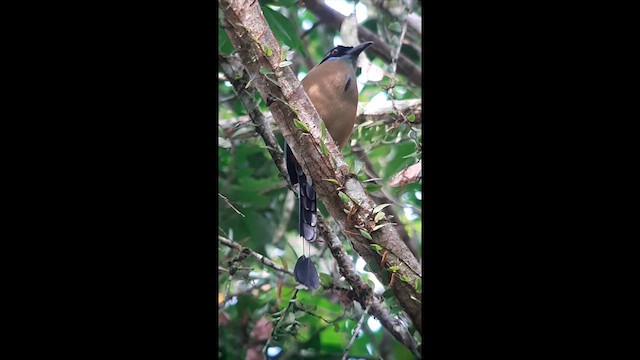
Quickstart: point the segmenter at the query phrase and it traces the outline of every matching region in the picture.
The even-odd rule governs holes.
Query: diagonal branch
[[[358,107],[356,119],[356,124],[365,124],[368,126],[383,125],[391,125],[399,120],[393,115],[397,109],[405,116],[414,115],[415,119],[411,124],[420,126],[422,122],[422,103],[421,99],[411,99],[409,100],[395,100],[396,109],[391,101],[362,103]],[[230,140],[240,140],[255,137],[255,131],[252,118],[248,115],[244,115],[239,117],[223,121],[219,123],[226,136]],[[272,127],[276,126],[273,116],[270,112],[265,112],[262,116],[267,124]],[[279,133],[277,126],[274,132]]]
[[[280,67],[281,51],[279,44],[267,24],[258,1],[220,0],[220,8],[224,15],[223,26],[248,72],[254,79],[253,83],[264,99],[277,99],[270,104],[271,111],[286,140],[308,177],[312,179],[318,196],[344,233],[351,241],[355,250],[369,263],[381,260],[379,255],[371,251],[372,242],[384,250],[384,269],[375,274],[383,282],[383,273],[388,275],[391,267],[398,279],[391,287],[398,303],[407,314],[416,329],[422,334],[422,294],[417,292],[414,284],[421,278],[421,268],[415,257],[402,241],[394,227],[386,226],[376,229],[372,211],[375,205],[355,175],[349,173],[349,169],[335,143],[329,134],[321,140],[320,118],[294,73],[289,67]],[[338,195],[339,190],[344,192],[352,201],[346,206]],[[295,125],[293,119],[298,119],[309,131],[303,131]],[[368,229],[368,239],[360,235],[359,229]],[[349,219],[344,210],[351,210]],[[326,179],[335,179],[337,184]],[[321,149],[320,140],[325,143]],[[322,148],[326,148],[326,156]]]
[[[252,92],[248,92],[247,88],[251,81],[243,70],[244,66],[236,56],[225,57],[219,54],[219,59],[220,66],[226,76],[234,85],[234,91],[238,96],[247,112],[254,123],[256,131],[262,135],[266,143],[277,143],[275,136],[271,132],[266,130],[268,126],[267,122],[261,112]],[[267,149],[274,160],[276,165],[284,179],[288,179],[286,168],[284,162],[284,153],[280,147],[275,148],[267,145]]]
[[[409,333],[398,319],[389,313],[389,310],[382,305],[382,301],[375,295],[373,291],[362,279],[358,274],[352,261],[350,256],[346,253],[342,243],[330,228],[319,213],[318,220],[320,234],[326,243],[336,261],[340,272],[351,286],[354,294],[354,299],[360,303],[363,308],[370,306],[370,313],[378,319],[381,323],[396,339],[402,343],[409,349],[420,359],[420,355],[417,350],[415,342]],[[238,68],[232,66],[228,68],[234,71],[229,77],[235,88],[239,87],[234,82],[242,84],[246,82],[248,74],[244,73]],[[268,126],[260,134],[263,138],[267,146],[278,150],[277,153],[281,151],[280,147]],[[287,183],[289,180],[286,174],[286,170],[280,170]],[[223,57],[220,62],[226,62],[227,58]],[[253,91],[253,87],[249,86],[247,91]]]
[[[291,272],[283,268],[266,257],[227,238],[218,235],[218,241],[222,244],[226,246],[248,254],[259,260],[263,264],[274,269],[275,270],[282,273],[287,274],[293,277],[295,275]]]
[[[305,6],[320,18],[322,22],[339,31],[342,23],[346,17],[325,4],[323,0],[305,0]],[[361,41],[373,41],[374,43],[370,48],[373,54],[384,60],[386,62],[391,64],[391,53],[394,49],[386,44],[384,40],[363,26],[358,26],[358,35]],[[402,54],[398,58],[398,72],[406,76],[408,80],[418,86],[422,86],[422,73],[420,67],[416,66],[411,60]]]
[[[368,306],[364,311],[356,326],[354,330],[351,338],[345,350],[342,360],[347,360],[348,355],[351,347],[353,344],[359,333],[365,318],[368,314],[369,310]]]
[[[370,313],[379,320],[382,325],[399,341],[404,345],[420,360],[421,355],[413,338],[402,324],[397,317],[391,315],[387,308],[383,307],[383,303],[380,298],[376,296],[370,286],[364,282],[360,276],[358,276],[354,265],[350,257],[344,249],[340,240],[335,235],[331,234],[332,236],[325,238],[327,245],[339,266],[340,272],[351,286],[355,292],[356,298],[363,308],[368,308]],[[330,230],[324,222],[319,222],[320,231],[324,236],[330,234]]]
[[[418,252],[411,239],[394,206],[385,207],[385,213],[392,216],[397,225],[394,225],[400,236],[405,243],[416,257],[418,256]],[[355,146],[351,148],[352,153],[361,161],[365,164],[365,170],[368,176],[374,179],[379,177],[365,150],[362,146]],[[378,204],[382,204],[386,203],[393,204],[394,202],[381,188],[379,194],[369,194]]]
[[[222,198],[236,213],[240,215],[244,218],[246,216],[243,214],[232,205],[228,199],[223,195],[219,193],[218,192],[218,196]]]

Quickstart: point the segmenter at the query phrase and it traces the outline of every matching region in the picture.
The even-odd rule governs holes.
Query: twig
[[[250,255],[257,259],[263,264],[274,269],[275,270],[282,273],[287,274],[293,277],[294,275],[293,273],[287,270],[276,264],[271,260],[260,254],[233,241],[219,235],[217,240],[224,245],[242,252],[246,252]]]
[[[259,283],[248,288],[234,293],[232,294],[227,294],[222,302],[223,304],[230,300],[234,297],[237,296],[251,292],[255,289],[258,289],[264,285],[268,283],[268,281],[264,281],[264,282]]]
[[[283,98],[298,110],[295,114],[291,109],[291,105],[274,102],[270,108],[294,154],[303,161],[301,165],[318,186],[317,193],[319,197],[327,206],[329,213],[341,224],[345,224],[346,216],[343,211],[343,204],[335,192],[336,185],[323,179],[337,178],[344,179],[345,193],[356,195],[367,203],[367,211],[375,206],[357,180],[346,176],[348,168],[336,145],[332,143],[327,144],[329,154],[324,156],[317,141],[320,136],[320,118],[305,93],[300,91],[300,84],[292,70],[286,67],[282,68],[278,67],[279,59],[278,42],[268,27],[259,7],[245,7],[243,2],[238,0],[221,0],[219,5],[230,28],[226,30],[240,57],[250,73],[258,74],[262,67],[275,71],[273,75],[277,83],[268,81],[263,77],[256,75],[254,83],[265,100],[268,96]],[[392,254],[387,258],[388,263],[401,265],[397,273],[409,277],[409,282],[398,281],[394,287],[399,304],[408,312],[417,330],[422,333],[421,307],[409,297],[421,297],[410,284],[421,273],[419,263],[392,227],[383,227],[371,235],[373,239],[384,246]],[[334,257],[341,255],[342,259],[336,259],[340,264],[341,271],[351,284],[364,308],[371,303],[371,314],[377,317],[388,330],[417,357],[422,358],[414,341],[404,325],[384,308],[380,298],[374,296],[373,291],[358,275],[351,259],[345,252],[339,240],[335,235],[330,240]],[[301,132],[292,121],[285,121],[295,117],[310,127],[313,136],[300,136]],[[366,244],[362,244],[355,250],[367,260],[375,260],[375,254]],[[274,56],[266,56],[260,47],[266,45],[274,50]],[[363,213],[356,216],[366,225],[373,222]],[[254,39],[258,33],[265,33],[258,44]],[[347,259],[351,266],[348,270],[342,266]],[[265,143],[274,148],[280,146],[274,141],[275,146],[265,139]],[[359,238],[351,236],[351,240],[355,243]],[[328,233],[320,231],[324,237]],[[324,222],[319,220],[320,228]],[[307,163],[314,163],[313,167]]]
[[[267,149],[274,160],[281,175],[288,183],[288,174],[284,162],[284,154],[275,137],[272,132],[268,130],[268,125],[254,97],[255,90],[253,86],[248,86],[251,81],[249,74],[243,71],[243,66],[240,60],[236,56],[225,57],[220,55],[219,60],[220,66],[227,77],[230,79],[235,91],[253,122],[257,133],[264,139]],[[291,185],[288,186],[292,189]]]
[[[413,244],[413,242],[400,218],[398,214],[393,206],[389,206],[384,210],[388,215],[393,216],[395,221],[397,224],[395,226],[400,236],[405,243],[416,257],[418,257],[418,253],[416,248]],[[352,153],[356,155],[358,159],[362,161],[365,165],[365,171],[370,178],[378,178],[378,175],[363,146],[355,146],[351,148]],[[389,197],[382,187],[379,192],[380,195],[374,193],[370,194],[377,204],[392,203],[397,203],[395,204],[403,208],[404,204],[399,204],[394,200]]]
[[[356,119],[356,124],[362,124],[362,126],[391,125],[396,121],[396,117],[389,115],[395,110],[399,110],[408,117],[411,113],[415,118],[413,125],[419,126],[422,121],[422,103],[421,99],[411,99],[407,100],[395,100],[395,107],[392,101],[369,103],[363,102],[359,104]],[[243,115],[239,117],[222,121],[218,124],[223,130],[229,140],[241,140],[254,137],[257,131],[246,127],[253,125],[251,117],[247,115]],[[271,127],[274,133],[279,133],[280,130],[275,123],[271,112],[266,112],[262,114],[265,122]]]
[[[345,350],[342,360],[346,360],[349,353],[350,349],[354,342],[357,337],[358,334],[366,316],[368,313],[370,307],[368,305],[367,307],[363,313],[355,328],[352,336]]]
[[[235,212],[243,217],[245,217],[245,215],[243,214],[233,206],[225,196],[219,193],[218,192],[219,197],[221,197]]]
[[[411,126],[407,118],[398,108],[396,104],[395,97],[393,93],[393,89],[395,86],[396,76],[397,60],[401,50],[403,44],[403,40],[406,33],[408,21],[405,19],[403,25],[401,34],[398,42],[398,46],[395,53],[392,57],[391,68],[391,79],[390,83],[388,87],[388,91],[390,99],[396,112],[400,114],[405,123],[409,124]]]
[[[308,30],[304,31],[302,35],[301,34],[301,39],[303,39],[312,31],[319,25],[322,24],[322,21],[318,21],[314,23]]]
[[[221,231],[224,235],[228,237],[228,234],[223,230],[225,229],[222,229],[219,225],[218,229],[219,227],[219,231]]]
[[[287,317],[286,315],[292,305],[297,297],[297,296],[299,289],[296,289],[284,312],[282,313],[280,318],[275,326],[274,326],[270,335],[262,350],[262,353],[265,354],[265,359],[266,357],[266,352],[268,348],[277,329],[285,318]]]
[[[236,99],[237,97],[237,95],[233,94],[226,97],[218,99],[218,103],[221,103]]]
[[[321,21],[339,32],[342,23],[346,17],[341,14],[327,5],[323,0],[305,0],[305,5],[307,9],[312,11]],[[390,53],[393,49],[379,36],[362,25],[358,25],[358,36],[361,41],[373,41],[374,45],[370,48],[372,54],[377,56],[386,62],[391,63],[391,58]],[[398,71],[407,77],[408,81],[419,86],[422,86],[422,72],[420,67],[415,64],[407,57],[402,54],[398,58]]]
[[[340,240],[333,234],[324,221],[318,221],[321,234],[325,237],[326,243],[337,262],[341,273],[354,290],[356,300],[365,308],[370,310],[372,315],[376,317],[385,328],[400,342],[405,346],[420,360],[422,355],[417,351],[417,346],[413,338],[399,320],[395,317],[391,315],[388,309],[383,307],[381,299],[374,295],[373,290],[362,279],[358,274],[351,258],[346,252]]]
[[[334,325],[325,325],[320,327],[315,331],[309,335],[309,339],[303,343],[293,342],[286,353],[279,354],[278,360],[286,360],[293,357],[296,358],[300,358],[299,352],[301,348],[302,349],[308,348],[312,341],[316,341],[320,333]]]
[[[339,315],[336,319],[332,320],[325,319],[325,318],[319,315],[305,309],[299,309],[302,311],[325,322],[325,323],[332,324],[343,319],[346,313],[346,308],[343,308],[343,311],[341,315]]]

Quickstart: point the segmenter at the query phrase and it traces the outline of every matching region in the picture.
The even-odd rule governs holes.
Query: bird
[[[356,78],[357,61],[360,54],[373,44],[370,40],[355,46],[345,46],[339,45],[327,52],[321,62],[310,70],[301,82],[304,90],[313,104],[328,131],[340,150],[346,145],[352,133],[355,122],[358,99],[358,92]],[[292,185],[299,184],[299,233],[307,242],[312,243],[316,241],[318,233],[317,228],[317,198],[311,179],[306,176],[286,141],[285,160],[288,174]],[[319,288],[319,280],[317,271],[311,259],[303,254],[298,260],[294,269],[294,274],[296,281],[312,289]]]

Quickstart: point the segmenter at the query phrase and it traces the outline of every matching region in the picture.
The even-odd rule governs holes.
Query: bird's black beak
[[[357,58],[360,53],[361,53],[374,43],[371,41],[367,41],[356,46],[349,50],[348,53],[352,58]]]

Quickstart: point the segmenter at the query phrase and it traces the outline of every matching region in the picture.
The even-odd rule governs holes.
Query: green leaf
[[[267,22],[277,39],[278,39],[287,45],[301,53],[306,54],[301,40],[295,28],[289,20],[283,15],[267,6],[262,6],[263,13]]]
[[[289,312],[288,314],[287,312],[286,318],[282,321],[284,321],[284,324],[292,324],[295,320],[295,314],[291,312]]]
[[[274,80],[270,78],[271,77],[265,75],[265,78],[272,83],[278,87],[280,87],[280,84]]]
[[[230,40],[227,33],[226,32],[222,27],[220,23],[219,22],[218,36],[219,52],[228,55],[232,53],[235,50],[233,45]]]
[[[399,276],[400,280],[406,283],[411,283],[411,281],[409,277],[403,276]]]
[[[271,57],[273,54],[273,52],[268,45],[264,44],[262,46],[262,50],[264,51],[267,56]]]
[[[416,117],[415,114],[411,114],[407,116],[407,120],[410,122],[414,122]]]
[[[290,48],[286,45],[283,45],[281,48],[281,61],[285,61],[286,59],[287,52]]]
[[[420,152],[416,150],[416,151],[413,152],[407,155],[402,157],[403,159],[405,158],[416,157],[421,154],[420,153]]]
[[[368,267],[370,268],[370,272],[377,273],[380,271],[380,267],[378,262],[374,260],[371,260],[367,262]]]
[[[338,180],[334,179],[323,179],[323,180],[336,184],[334,185],[339,185],[339,184]]]
[[[376,244],[371,244],[370,246],[373,250],[377,252],[383,249],[382,248],[380,245]]]
[[[359,230],[363,237],[364,237],[369,240],[373,240],[372,239],[371,235],[365,230],[361,229]]]
[[[380,190],[382,187],[382,185],[373,184],[369,184],[365,186],[366,190],[371,193]]]
[[[394,273],[398,271],[401,268],[398,266],[392,266],[388,268],[389,271]]]
[[[325,121],[321,121],[321,140],[324,140],[326,136],[326,126],[324,122]]]
[[[322,150],[323,155],[327,155],[328,153],[328,149],[325,144],[324,141],[321,140],[320,142],[321,148],[321,152]]]
[[[340,332],[339,322],[337,321],[336,320],[333,324],[333,331],[337,333]]]
[[[399,22],[394,22],[390,24],[389,23],[388,29],[397,33],[401,33],[402,29],[402,28]]]
[[[265,75],[269,74],[273,74],[273,72],[266,68],[262,68],[258,71],[262,74]]]
[[[352,172],[357,175],[358,175],[362,174],[363,176],[366,175],[362,173],[362,172],[364,168],[364,163],[360,161],[356,161],[354,165],[353,170]]]
[[[384,212],[380,212],[376,214],[374,218],[374,223],[376,223],[376,224],[383,219],[384,219],[386,214]]]
[[[349,198],[344,192],[340,191],[339,190],[338,194],[340,198],[345,204],[349,204],[350,199]]]
[[[395,297],[392,289],[388,289],[383,292],[382,297],[387,300],[390,299],[394,299],[394,297]]]
[[[291,65],[294,64],[290,61],[284,60],[286,61],[282,61],[279,65],[279,67],[286,67]]]
[[[418,293],[422,293],[422,281],[420,277],[417,277],[415,281],[415,288]]]
[[[299,0],[261,0],[259,4],[268,4],[276,6],[280,6],[289,8],[297,4]]]
[[[322,272],[320,274],[319,272],[320,283],[322,286],[328,288],[332,286],[333,282],[333,280],[330,275]]]
[[[386,207],[392,205],[388,203],[384,203],[386,204],[382,204],[375,207],[372,212],[373,214],[377,213]]]
[[[396,225],[396,223],[389,223],[391,222],[383,224],[382,224],[374,226],[374,228],[372,229],[372,233],[373,232],[385,226],[392,225]]]
[[[309,129],[306,124],[297,119],[294,119],[295,126],[297,127],[303,131],[308,133],[309,131]]]
[[[371,279],[367,278],[366,281],[367,285],[372,289],[375,289],[375,284]]]
[[[316,311],[318,306],[317,304],[305,304],[304,306],[304,310],[311,312]]]

